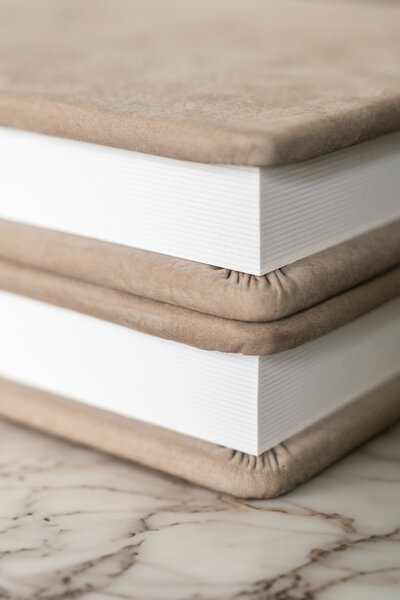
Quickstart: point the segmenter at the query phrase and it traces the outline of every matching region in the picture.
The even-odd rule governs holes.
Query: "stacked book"
[[[24,1],[0,5],[0,415],[236,495],[264,497],[284,493],[400,418],[400,9],[387,3],[269,1],[157,2],[90,0]]]

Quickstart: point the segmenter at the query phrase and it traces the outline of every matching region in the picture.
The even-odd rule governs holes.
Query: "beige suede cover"
[[[400,128],[400,5],[396,2],[285,0],[29,0],[10,1],[0,2],[0,124],[170,157],[198,161],[263,166],[302,160],[346,147]]]
[[[237,496],[262,498],[278,496],[301,484],[368,439],[394,423],[400,418],[400,379],[394,380],[362,397],[270,450],[257,457],[249,455],[108,412],[0,379],[0,415],[24,424],[110,453],[183,478],[195,483]]]
[[[262,276],[251,275],[128,247],[7,221],[0,220],[0,258],[23,266],[45,271],[117,291],[154,300],[205,314],[234,320],[255,322],[274,321],[306,309],[378,276],[400,265],[400,220],[396,221]],[[390,297],[381,289],[382,299]]]
[[[0,259],[0,289],[12,292],[87,314],[150,334],[184,343],[204,349],[240,353],[248,355],[266,355],[291,349],[330,332],[388,301],[400,295],[400,267],[391,270],[386,273],[312,307],[276,321],[266,322],[252,322],[229,319],[214,316],[74,279],[35,269]]]

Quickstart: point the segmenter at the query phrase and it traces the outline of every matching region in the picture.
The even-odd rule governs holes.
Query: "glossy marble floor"
[[[180,481],[0,420],[0,598],[14,600],[57,600],[61,599],[100,600],[222,599],[281,600],[398,600],[400,596],[400,426],[385,433],[296,491],[272,501],[243,501],[192,486]]]

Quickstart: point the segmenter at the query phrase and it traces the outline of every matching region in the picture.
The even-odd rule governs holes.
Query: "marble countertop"
[[[385,433],[294,492],[270,501],[242,501],[190,485],[181,481],[0,420],[0,598],[14,600],[56,600],[72,598],[83,600],[160,600],[165,599],[314,600],[387,600],[400,598],[400,426]]]

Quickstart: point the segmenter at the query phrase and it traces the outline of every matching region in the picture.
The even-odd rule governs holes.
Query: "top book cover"
[[[400,4],[383,1],[369,2],[334,0],[0,0],[0,125],[180,159],[200,162],[258,166],[269,166],[304,160],[346,147],[400,128]]]

